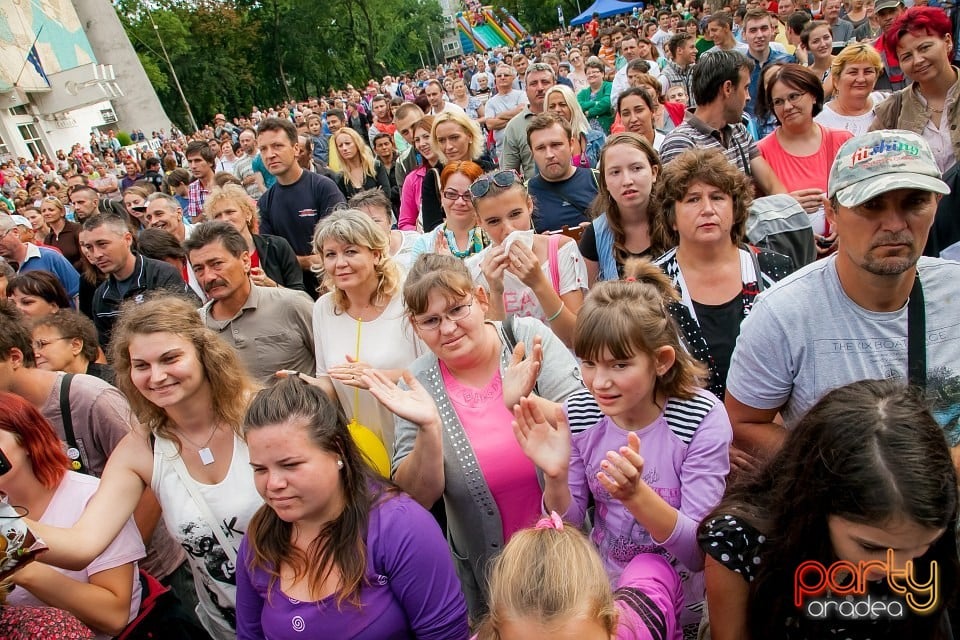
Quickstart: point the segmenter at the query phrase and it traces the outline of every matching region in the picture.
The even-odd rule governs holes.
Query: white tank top
[[[162,507],[164,521],[168,530],[187,552],[187,559],[194,577],[199,603],[197,614],[209,634],[217,640],[235,640],[236,568],[222,548],[175,470],[171,460],[164,457],[155,444],[152,487]],[[226,535],[232,537],[237,548],[252,516],[263,503],[255,487],[246,443],[236,434],[230,468],[224,480],[214,485],[196,483],[199,494],[203,497]]]

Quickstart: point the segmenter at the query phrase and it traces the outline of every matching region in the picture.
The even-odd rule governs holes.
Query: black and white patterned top
[[[721,370],[701,328],[694,305],[682,275],[674,247],[654,261],[673,282],[681,299],[680,303],[669,305],[668,309],[680,328],[691,354],[710,368],[710,379],[706,388],[722,400],[725,394],[725,374]],[[781,254],[751,246],[744,245],[740,248],[742,289],[741,296],[742,313],[741,322],[749,313],[758,294],[795,270],[792,259]],[[760,274],[756,273],[758,265]],[[734,341],[736,336],[730,336]]]
[[[766,538],[753,527],[736,516],[728,515],[721,515],[704,522],[698,541],[701,549],[725,567],[741,575],[749,582],[753,581],[761,561],[759,553]]]
[[[785,616],[783,622],[784,634],[778,637],[788,640],[868,640],[952,637],[936,633],[949,633],[949,622],[945,616],[917,616],[904,604],[903,609],[907,615],[901,619],[877,616],[873,618],[845,619],[834,614],[817,619],[818,608],[811,611],[797,609],[795,614]],[[753,582],[762,564],[761,554],[766,540],[765,536],[739,516],[720,514],[704,522],[697,540],[701,549],[724,567],[742,576],[748,583]],[[869,582],[868,594],[872,602],[900,599],[888,588],[886,581]],[[852,600],[854,596],[834,597],[835,600]],[[782,596],[789,600],[794,594],[787,593]]]

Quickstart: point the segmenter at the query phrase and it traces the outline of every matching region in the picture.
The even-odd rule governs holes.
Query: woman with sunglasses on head
[[[582,304],[587,284],[587,273],[575,241],[561,234],[539,235],[533,229],[534,204],[522,179],[512,169],[485,175],[473,183],[470,189],[481,228],[491,240],[491,245],[465,262],[476,282],[486,290],[490,301],[489,319],[502,320],[507,316],[534,317],[549,326],[568,347],[572,345],[577,312]]]
[[[765,100],[772,106],[773,112],[780,124],[773,132],[758,142],[759,151],[790,195],[795,198],[810,216],[818,254],[825,255],[833,251],[836,245],[836,232],[828,227],[823,205],[827,181],[833,161],[841,145],[853,135],[849,131],[827,128],[813,120],[823,109],[824,95],[823,85],[813,72],[796,64],[787,64],[780,68],[766,86]]]
[[[731,487],[720,504],[701,524],[698,539],[706,558],[705,576],[711,635],[714,640],[821,640],[825,638],[948,640],[953,637],[946,609],[953,603],[959,576],[957,540],[958,493],[956,472],[944,434],[918,392],[894,380],[863,380],[830,391],[800,420],[777,455],[763,468]],[[911,589],[916,605],[930,608],[918,615],[893,588],[891,573],[905,570],[908,576],[931,589],[924,594]],[[798,569],[808,562],[815,564],[804,582],[813,586],[820,575],[827,589],[816,596],[797,589]],[[855,577],[837,561],[859,571]],[[858,615],[843,615],[845,604]],[[859,616],[865,604],[871,611]]]
[[[452,163],[445,166],[439,177],[440,194],[445,220],[438,226],[417,238],[411,251],[414,259],[424,253],[439,253],[456,257],[462,260],[477,253],[489,244],[489,240],[478,224],[472,195],[470,191],[471,184],[483,174],[483,167],[473,162],[466,161]]]
[[[568,56],[568,60],[571,66],[571,70],[566,77],[573,83],[573,92],[578,92],[588,87],[589,83],[586,77],[584,58],[583,54],[578,49],[572,49]]]
[[[396,415],[396,451],[393,462],[394,480],[424,507],[444,498],[450,543],[472,618],[480,617],[486,607],[487,565],[513,533],[536,522],[541,513],[541,489],[534,466],[523,454],[513,434],[511,409],[519,401],[521,391],[505,372],[511,362],[535,383],[538,397],[559,403],[581,388],[579,368],[572,355],[548,328],[533,318],[514,318],[510,326],[484,319],[490,305],[484,288],[476,286],[465,264],[449,256],[425,254],[416,261],[404,284],[404,298],[415,333],[432,351],[415,361],[399,386],[380,372],[370,371],[364,377],[374,395]],[[532,357],[523,359],[524,345]]]
[[[468,640],[469,630],[466,607],[449,552],[437,523],[423,507],[372,471],[351,436],[344,413],[319,390],[293,377],[257,393],[247,411],[244,427],[256,489],[265,502],[251,520],[239,550],[237,602],[237,640],[274,640],[321,637],[349,640],[380,640],[390,638],[421,638],[425,640]]]
[[[580,252],[585,261],[590,285],[598,281],[620,279],[625,261],[632,257],[653,257],[661,255],[667,248],[664,239],[654,234],[653,218],[658,215],[658,209],[651,201],[652,191],[661,169],[660,157],[646,138],[634,133],[622,133],[609,137],[601,155],[598,196],[594,202],[594,210],[599,213],[585,230],[579,242]]]

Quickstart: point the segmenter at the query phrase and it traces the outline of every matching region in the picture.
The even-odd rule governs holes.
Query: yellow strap
[[[359,361],[359,356],[362,320],[362,315],[357,319],[356,342],[355,359]],[[354,413],[351,422],[358,422],[359,404],[359,387],[354,387],[354,407],[353,405]]]

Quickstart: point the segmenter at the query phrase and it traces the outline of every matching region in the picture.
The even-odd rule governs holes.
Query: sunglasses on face
[[[522,184],[522,177],[514,170],[503,170],[480,178],[473,182],[470,187],[470,193],[475,198],[482,198],[487,195],[492,185],[504,189],[508,188],[519,182]]]

